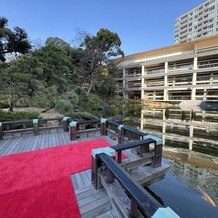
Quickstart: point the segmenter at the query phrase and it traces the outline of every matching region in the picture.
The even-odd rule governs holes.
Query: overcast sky
[[[31,41],[39,40],[44,41],[50,36],[56,36],[70,43],[75,37],[75,30],[78,28],[94,35],[101,28],[107,28],[113,32],[117,32],[121,39],[122,43],[122,48],[126,54],[130,54],[174,44],[173,43],[174,27],[175,18],[203,2],[203,0],[34,0],[0,0],[0,15],[9,19],[9,27],[18,26],[24,28],[27,32]]]

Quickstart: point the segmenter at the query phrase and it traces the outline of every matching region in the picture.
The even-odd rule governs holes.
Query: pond
[[[165,160],[170,165],[170,169],[164,179],[149,186],[148,190],[162,205],[171,207],[180,217],[218,217],[218,132],[218,112],[193,111],[191,110],[183,111],[179,109],[144,109],[140,120],[141,123],[130,121],[131,125],[137,126],[146,132],[157,135],[163,138]]]

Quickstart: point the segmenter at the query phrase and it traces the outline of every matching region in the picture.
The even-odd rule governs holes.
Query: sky
[[[44,42],[47,37],[54,36],[58,37],[70,43],[75,40],[76,30],[81,30],[93,35],[101,28],[106,28],[113,32],[118,33],[122,43],[121,47],[125,54],[131,54],[162,47],[172,45],[174,40],[174,23],[176,18],[199,4],[203,3],[205,0],[36,0],[0,0],[0,17],[6,17],[10,28],[17,26],[24,28],[32,42]]]

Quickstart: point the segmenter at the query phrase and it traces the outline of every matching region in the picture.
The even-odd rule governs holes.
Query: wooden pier
[[[56,128],[45,128],[40,131],[37,127],[33,125],[33,133],[28,129],[27,135],[21,131],[23,134],[16,135],[15,129],[11,133],[4,130],[4,135],[3,140],[0,140],[0,156],[53,147],[60,145],[70,144],[96,138],[101,136],[108,140],[112,146],[118,153],[118,161],[121,168],[132,178],[135,185],[140,184],[143,186],[149,185],[163,178],[169,167],[169,166],[162,161],[162,145],[155,142],[155,139],[145,139],[147,134],[135,129],[131,129],[130,127],[118,126],[114,121],[107,124],[103,122],[100,126],[95,124],[94,128],[90,130],[85,130],[85,128],[78,128],[78,125],[66,125],[64,130],[59,121]],[[99,174],[102,187],[96,190],[93,184],[91,170],[87,170],[70,176],[72,181],[78,204],[82,217],[122,217],[125,213],[127,218],[131,211],[131,206],[129,206],[125,212],[122,212],[122,207],[117,204],[115,204],[113,199],[114,195],[110,193],[111,185],[108,189],[105,185],[106,184],[102,179],[102,174]],[[131,205],[133,204],[127,197],[122,197],[121,203],[127,207],[127,203]],[[115,181],[115,189],[123,190]],[[133,133],[139,138],[130,139]],[[121,160],[122,153],[128,158]],[[86,123],[81,122],[80,124],[84,127]],[[117,131],[112,127],[118,127],[118,131]],[[144,138],[145,143],[142,142]]]

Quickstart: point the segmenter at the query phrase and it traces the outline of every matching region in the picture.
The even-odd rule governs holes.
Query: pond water
[[[165,178],[149,186],[148,190],[162,205],[171,207],[180,217],[218,217],[218,112],[192,111],[184,111],[177,109],[169,109],[171,110],[159,109],[153,110],[145,109],[141,117],[141,123],[130,121],[131,125],[137,126],[146,132],[157,135],[163,138],[164,148],[164,154],[165,160],[170,165],[170,169]]]

